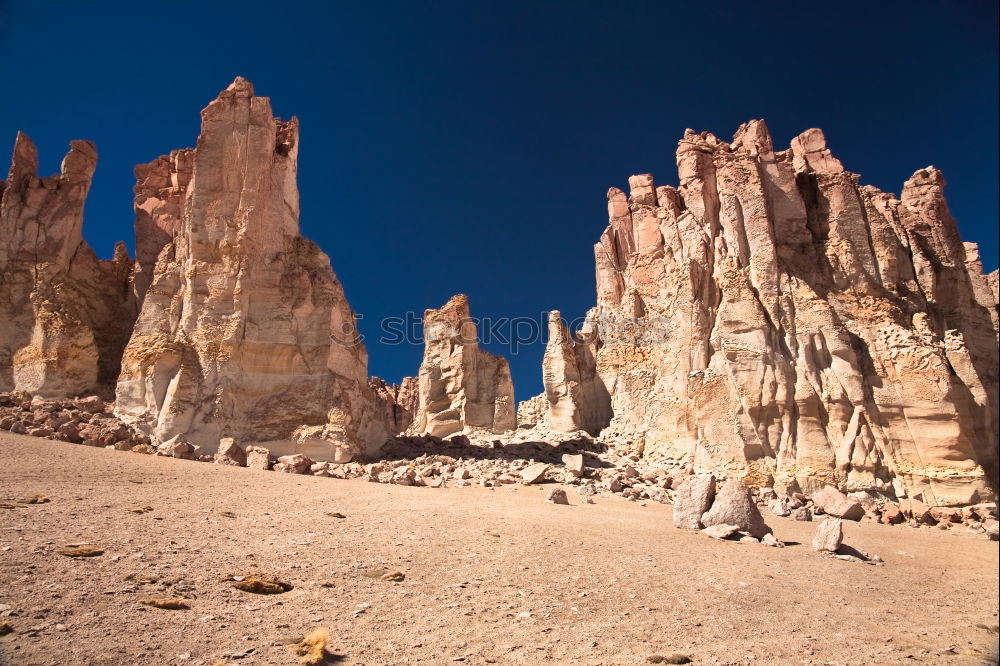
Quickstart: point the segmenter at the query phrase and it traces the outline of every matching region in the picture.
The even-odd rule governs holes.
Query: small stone
[[[562,454],[562,461],[567,471],[574,476],[578,478],[583,477],[585,469],[583,454]]]
[[[561,488],[553,488],[547,492],[545,501],[556,504],[567,505],[569,504],[566,492]]]
[[[735,525],[721,524],[717,524],[705,528],[701,530],[701,533],[713,538],[721,540],[724,540],[735,534],[739,531],[739,527]]]
[[[772,547],[782,548],[784,547],[784,543],[776,539],[773,533],[767,533],[762,538],[760,542],[764,545]]]
[[[301,454],[294,454],[279,457],[276,463],[273,470],[287,473],[302,474],[306,472],[314,462],[306,456]]]

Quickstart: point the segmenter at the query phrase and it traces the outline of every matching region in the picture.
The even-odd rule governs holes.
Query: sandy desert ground
[[[0,638],[0,664],[296,664],[292,643],[315,627],[330,629],[330,663],[361,664],[644,664],[656,656],[686,655],[696,664],[804,664],[989,663],[997,651],[998,545],[969,533],[848,523],[845,544],[884,557],[884,567],[826,558],[809,547],[814,524],[768,517],[784,549],[719,541],[672,528],[669,506],[599,495],[590,506],[571,490],[569,507],[543,502],[543,486],[429,489],[291,475],[139,455],[0,433],[0,617],[13,631]],[[266,596],[233,589],[232,576],[268,572],[293,586],[290,592]],[[82,542],[105,550],[98,558],[70,558],[55,552],[61,547]],[[190,610],[160,610],[138,602],[153,597],[185,597]],[[25,504],[17,501],[41,493],[51,498],[46,504]],[[401,583],[379,579],[382,572],[402,572]],[[153,510],[135,514],[127,509],[145,506]]]

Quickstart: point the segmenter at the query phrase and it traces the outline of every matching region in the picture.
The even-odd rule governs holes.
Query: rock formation
[[[137,169],[136,206],[140,274],[149,279],[150,259],[157,256],[147,288],[137,279],[142,308],[124,355],[117,391],[116,415],[161,442],[180,435],[207,452],[215,452],[222,437],[233,437],[239,444],[262,443],[275,455],[301,453],[316,459],[341,461],[384,444],[384,423],[368,383],[366,351],[358,338],[353,314],[325,253],[300,235],[297,182],[298,122],[274,119],[268,98],[256,97],[249,82],[239,77],[202,111],[202,130],[194,151],[179,151]]]
[[[595,436],[608,425],[612,415],[610,397],[596,369],[596,332],[586,328],[574,339],[558,311],[551,311],[548,316],[548,340],[543,359],[543,377],[544,395],[548,404],[545,414],[545,425],[548,429],[560,432],[571,432],[583,430]]]
[[[119,370],[122,351],[130,333],[135,311],[129,292],[129,278],[133,266],[122,243],[115,247],[114,260],[99,260],[82,238],[84,203],[97,162],[97,151],[90,141],[72,141],[59,175],[42,178],[37,177],[38,157],[36,147],[26,135],[18,133],[8,181],[0,181],[0,373],[0,391],[18,390],[48,397],[65,397],[92,391],[100,385],[113,385]]]
[[[453,297],[440,309],[425,310],[423,323],[425,350],[418,377],[419,387],[418,411],[411,427],[411,433],[445,437],[460,432],[483,431],[499,433],[516,428],[513,387],[507,360],[479,348],[477,326],[471,318],[467,296],[461,294]]]
[[[612,187],[608,194],[610,224],[595,247],[598,306],[588,314],[588,327],[595,329],[596,371],[609,393],[614,417],[602,437],[632,444],[644,454],[690,462],[699,473],[723,470],[752,484],[817,490],[827,483],[848,491],[867,490],[920,498],[933,505],[974,503],[992,497],[997,483],[997,275],[983,276],[975,244],[962,243],[943,196],[944,178],[934,167],[919,170],[906,182],[901,199],[862,184],[833,157],[820,130],[810,129],[794,139],[790,150],[775,151],[763,120],[741,125],[731,144],[688,130],[677,148],[680,187],[656,186],[649,174],[629,178],[630,195]],[[568,374],[545,379],[547,388],[569,380]]]

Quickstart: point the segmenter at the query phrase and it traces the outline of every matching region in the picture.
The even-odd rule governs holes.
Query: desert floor
[[[654,655],[687,654],[695,664],[800,664],[990,663],[997,646],[998,545],[967,533],[849,523],[844,543],[885,558],[880,567],[823,557],[809,546],[815,524],[768,517],[784,549],[719,541],[672,527],[669,506],[601,495],[589,506],[570,488],[571,507],[543,502],[544,486],[429,489],[281,474],[126,453],[0,433],[0,501],[15,508],[0,508],[0,615],[14,630],[0,639],[1,664],[296,664],[291,643],[315,627],[330,629],[330,663],[644,664]],[[230,577],[259,572],[274,574],[295,589],[267,597],[233,589]],[[106,551],[95,558],[67,558],[55,550],[72,543],[90,543]],[[187,597],[190,610],[162,610],[137,603],[149,597]],[[52,501],[28,506],[11,500],[44,493]],[[404,573],[402,583],[378,579],[382,571]],[[132,514],[127,508],[148,505],[153,511]]]

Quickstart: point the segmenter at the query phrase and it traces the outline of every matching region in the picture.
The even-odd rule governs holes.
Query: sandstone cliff
[[[366,352],[358,337],[353,314],[325,253],[299,233],[299,199],[296,181],[299,122],[274,119],[268,98],[255,96],[251,84],[240,77],[202,111],[202,131],[194,151],[179,151],[137,169],[136,205],[139,266],[136,291],[143,301],[134,332],[125,351],[117,391],[116,414],[161,442],[180,435],[211,453],[222,437],[233,437],[240,443],[263,443],[276,454],[301,452],[315,459],[341,461],[384,444],[384,422],[368,384]]]
[[[72,141],[59,174],[42,179],[37,176],[38,158],[36,147],[26,135],[18,133],[8,181],[0,181],[0,377],[0,391],[19,390],[47,397],[65,397],[95,390],[100,385],[112,385],[118,375],[121,355],[135,316],[128,282],[133,267],[123,244],[116,246],[114,260],[99,260],[82,238],[84,203],[97,162],[97,151],[89,141]]]
[[[776,152],[763,120],[742,125],[731,143],[688,130],[677,148],[680,187],[656,186],[649,174],[629,178],[630,195],[612,187],[608,194],[610,224],[595,247],[598,306],[588,314],[588,328],[596,330],[596,370],[608,392],[614,417],[602,436],[630,444],[644,454],[691,462],[698,471],[725,470],[757,485],[799,486],[808,491],[830,483],[849,490],[874,489],[940,504],[972,503],[992,496],[997,474],[997,317],[996,276],[983,276],[975,244],[962,243],[943,196],[944,178],[933,166],[916,172],[905,185],[900,199],[859,182],[828,150],[822,131],[812,128],[794,139],[790,150]],[[546,390],[572,380],[572,371],[551,374],[546,366]],[[551,394],[550,415],[574,401]]]
[[[453,434],[478,430],[499,433],[514,429],[516,425],[513,386],[507,360],[479,348],[477,326],[471,317],[467,296],[459,294],[453,297],[440,309],[425,310],[423,323],[425,350],[418,377],[419,385],[418,410],[410,429],[412,433],[445,437]]]

